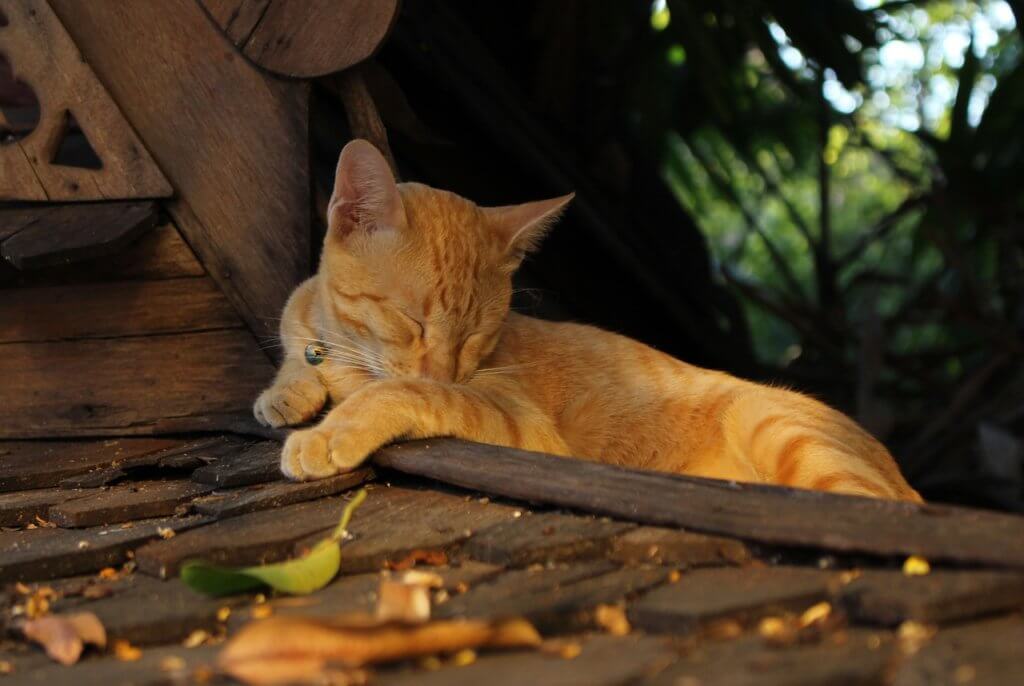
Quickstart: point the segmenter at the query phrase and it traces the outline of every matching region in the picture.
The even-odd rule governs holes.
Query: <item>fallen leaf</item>
[[[226,673],[246,683],[261,685],[309,681],[329,666],[353,667],[484,647],[529,647],[540,645],[540,637],[531,624],[519,618],[495,622],[472,620],[445,620],[413,625],[397,623],[373,624],[364,617],[350,623],[340,620],[331,621],[308,618],[280,616],[248,624],[224,646],[217,663]]]
[[[410,584],[386,579],[382,579],[379,586],[376,610],[376,618],[382,622],[391,621],[414,623],[421,623],[430,619],[431,609],[429,590],[427,586]]]
[[[616,636],[623,636],[629,634],[631,627],[623,607],[616,605],[599,605],[596,609],[594,615],[594,619],[597,625],[609,634]]]
[[[51,658],[65,665],[75,664],[79,659],[85,644],[92,644],[102,648],[106,646],[106,631],[99,619],[91,612],[63,615],[52,615],[29,620],[23,625],[22,630],[25,637],[42,645]]]
[[[339,524],[330,536],[317,544],[305,555],[288,561],[235,569],[218,566],[199,561],[188,561],[182,567],[180,574],[181,580],[194,589],[207,594],[217,596],[234,594],[268,586],[282,592],[297,595],[309,594],[327,585],[337,574],[340,567],[341,555],[340,544],[353,511],[366,499],[366,489],[361,489],[345,507]]]
[[[924,558],[916,555],[912,555],[907,558],[904,563],[902,569],[903,574],[907,576],[922,576],[930,573],[930,563]]]
[[[114,655],[117,660],[122,661],[136,661],[142,658],[142,652],[139,648],[132,646],[130,642],[126,640],[116,640],[113,645]]]
[[[815,624],[819,624],[829,617],[832,611],[832,607],[830,603],[826,602],[820,602],[806,609],[801,615],[798,621],[800,627],[804,628]]]

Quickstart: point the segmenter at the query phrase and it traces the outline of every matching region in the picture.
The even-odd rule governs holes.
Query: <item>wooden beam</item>
[[[931,559],[1024,568],[1024,517],[949,506],[915,504],[635,470],[580,460],[440,438],[392,446],[379,451],[373,460],[377,465],[507,497],[577,509],[643,523],[675,526],[783,546],[809,546],[828,550],[898,556],[917,554]]]
[[[310,208],[308,183],[307,84],[273,79],[234,54],[234,49],[195,0],[167,0],[157,3],[112,1],[53,0],[52,5],[81,51],[147,145],[178,194],[166,207],[210,274],[257,335],[272,335],[287,296],[310,269]]]

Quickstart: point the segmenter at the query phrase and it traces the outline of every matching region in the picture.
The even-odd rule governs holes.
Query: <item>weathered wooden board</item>
[[[765,615],[786,610],[799,611],[815,603],[829,598],[836,584],[836,575],[816,569],[789,567],[766,567],[762,568],[714,568],[693,570],[684,574],[677,583],[666,585],[645,595],[629,606],[628,615],[636,627],[653,632],[687,632],[710,620],[729,618],[746,621]]]
[[[138,470],[188,472],[203,466],[221,457],[241,450],[249,445],[250,441],[230,435],[219,435],[179,443],[169,448],[120,460],[108,465],[102,465],[87,472],[71,476],[61,480],[60,485],[64,488],[96,488],[108,485],[125,478]]]
[[[344,498],[335,497],[288,506],[274,510],[257,512],[219,521],[181,534],[169,539],[154,541],[138,549],[135,557],[140,571],[161,578],[169,578],[177,575],[182,562],[194,558],[201,558],[219,564],[253,564],[276,561],[290,556],[295,542],[311,534],[326,531],[337,523],[345,504]]]
[[[1019,615],[959,626],[941,631],[916,654],[899,666],[890,682],[896,686],[922,686],[976,684],[993,686],[1018,683],[1024,671],[1024,621]]]
[[[46,521],[50,507],[83,495],[82,491],[58,488],[45,488],[25,491],[6,493],[0,493],[0,527],[19,527],[37,521],[37,517]]]
[[[1024,567],[1024,517],[949,506],[912,504],[772,486],[730,482],[626,469],[614,466],[447,439],[439,439],[386,447],[375,456],[375,464],[477,490],[651,524],[670,525],[768,543],[887,555],[919,554],[931,559]],[[822,526],[822,512],[828,512],[828,526]]]
[[[726,684],[738,686],[830,686],[889,683],[885,680],[886,670],[893,661],[893,642],[891,636],[863,630],[854,630],[826,636],[821,642],[780,647],[768,645],[755,635],[724,642],[704,642],[683,653],[652,678],[643,682],[651,686],[673,686],[705,684]]]
[[[220,488],[228,488],[284,480],[280,470],[280,460],[281,444],[274,441],[262,441],[247,445],[243,448],[226,454],[207,466],[202,467],[193,472],[192,479],[198,483],[208,484]]]
[[[104,567],[119,565],[127,559],[127,553],[149,540],[160,536],[162,530],[181,531],[204,524],[208,519],[194,516],[140,521],[127,528],[120,525],[76,530],[49,528],[12,532],[0,532],[0,581],[19,581],[44,580],[96,571]]]
[[[110,656],[81,662],[72,669],[58,664],[16,673],[20,683],[29,684],[84,686],[161,686],[182,683],[203,683],[209,676],[221,646],[212,645],[189,648],[177,645],[144,650],[138,660],[126,661]],[[167,669],[172,661],[176,669]]]
[[[0,50],[7,58],[16,77],[31,86],[39,102],[40,118],[35,130],[22,140],[0,148],[0,200],[71,200],[167,197],[173,192],[170,185],[124,117],[45,0],[10,0],[3,5],[7,23],[0,35]],[[53,163],[65,135],[69,116],[76,120],[103,165],[97,170]]]
[[[61,265],[105,256],[118,251],[155,226],[158,218],[158,208],[154,202],[130,202],[76,203],[58,205],[47,205],[9,210],[0,210],[0,223],[22,224],[18,231],[0,243],[0,256],[15,267],[24,270]],[[24,224],[26,214],[34,215],[29,223]],[[5,219],[4,214],[13,213],[14,217]]]
[[[69,339],[104,338],[230,329],[241,329],[244,325],[218,287],[207,277],[143,281],[134,281],[8,289],[0,300],[0,343],[57,341]]]
[[[580,654],[572,659],[536,652],[495,653],[483,655],[471,665],[462,667],[450,666],[434,671],[427,671],[420,668],[405,668],[396,672],[382,672],[375,677],[374,683],[383,686],[473,686],[480,684],[491,686],[520,686],[527,684],[569,686],[619,686],[626,684],[647,683],[643,677],[655,674],[676,659],[677,651],[663,639],[636,635],[621,637],[598,636],[579,638]],[[692,686],[684,682],[680,682],[680,686]]]
[[[612,546],[611,557],[622,562],[648,562],[684,568],[744,563],[752,557],[749,549],[739,540],[658,527],[639,527],[616,538]]]
[[[165,480],[161,481],[134,481],[103,489],[51,507],[48,513],[48,519],[59,526],[69,528],[76,528],[115,524],[134,520],[169,516],[182,513],[192,499],[210,491],[214,487],[185,480]]]
[[[891,625],[895,625],[907,620],[929,623],[959,621],[998,612],[1007,612],[1024,608],[1024,574],[1013,572],[978,570],[934,570],[926,576],[906,576],[898,570],[868,570],[842,590],[843,603],[856,620]]]
[[[201,497],[193,501],[192,508],[196,513],[213,516],[219,519],[256,511],[276,508],[338,494],[373,479],[375,475],[372,468],[362,468],[355,471],[320,480],[294,483],[277,483],[261,484],[243,488],[239,488]]]
[[[38,269],[28,272],[16,272],[20,285],[39,286],[117,281],[168,279],[205,276],[205,271],[172,223],[164,223],[149,231],[120,251],[97,259],[79,262],[72,266],[62,266]]]
[[[372,55],[383,40],[397,15],[398,0],[308,0],[302,4],[283,0],[199,0],[213,19],[243,54],[261,67],[282,75],[297,77],[315,77],[346,69]]]
[[[6,384],[5,402],[0,405],[0,438],[47,438],[70,435],[137,434],[193,430],[214,430],[224,427],[235,416],[251,414],[251,402],[272,378],[273,368],[248,332],[240,329],[113,339],[0,344],[0,376]]]
[[[99,468],[148,455],[179,445],[180,441],[172,439],[142,438],[126,438],[106,441],[0,441],[0,492],[24,489],[47,488],[58,485],[63,479]]]
[[[178,195],[166,207],[209,272],[256,334],[269,335],[290,291],[308,274],[310,258],[307,111],[308,85],[274,79],[234,54],[232,46],[195,0],[168,0],[155,4],[100,0],[84,3],[73,0],[53,0],[52,6],[84,56],[143,139]]]
[[[525,566],[531,564],[602,556],[610,549],[613,539],[635,527],[629,524],[553,512],[545,513],[529,513],[481,532],[468,541],[463,550],[465,554],[478,560],[508,566]]]
[[[434,614],[439,617],[490,617],[523,616],[533,621],[543,630],[562,630],[586,621],[585,612],[600,604],[618,602],[630,595],[644,590],[664,580],[669,572],[663,568],[633,567],[620,569],[604,560],[538,569],[534,568],[505,572],[493,580],[479,585],[437,607]]]

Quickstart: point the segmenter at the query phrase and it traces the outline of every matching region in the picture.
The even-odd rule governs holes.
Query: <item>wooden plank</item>
[[[221,645],[208,645],[192,648],[175,645],[144,650],[138,660],[126,661],[110,655],[84,661],[70,668],[51,662],[48,666],[16,674],[24,684],[37,684],[81,686],[165,686],[170,683],[204,683],[212,669]],[[176,669],[167,669],[171,661],[176,665]]]
[[[542,631],[553,632],[584,627],[591,623],[589,611],[601,604],[618,603],[665,580],[669,572],[664,568],[643,566],[618,569],[601,561],[576,563],[567,568],[530,569],[507,572],[497,577],[494,581],[477,586],[437,607],[434,614],[439,617],[487,617],[524,616],[536,624]]]
[[[527,513],[523,516],[487,529],[474,536],[463,549],[464,553],[478,560],[509,566],[524,566],[532,564],[603,556],[611,547],[613,539],[631,529],[633,525],[553,512],[543,513]]]
[[[100,490],[51,507],[48,514],[49,520],[61,527],[76,528],[115,524],[134,520],[169,516],[182,513],[193,498],[211,491],[214,487],[183,480],[168,480],[164,481],[135,481]]]
[[[1024,620],[1019,616],[1014,616],[967,624],[941,631],[918,652],[898,666],[889,683],[895,686],[933,686],[939,684],[986,684],[997,685],[1018,683],[1024,671],[1024,652],[1020,648],[1024,643]]]
[[[929,623],[957,621],[1024,608],[1024,573],[981,570],[934,570],[925,576],[906,576],[898,570],[868,570],[842,590],[843,604],[856,620],[889,625],[895,625],[907,620]]]
[[[658,527],[639,527],[617,537],[613,543],[611,554],[612,558],[626,563],[648,562],[686,568],[730,564],[742,564],[750,559],[751,553],[744,543],[738,540]]]
[[[44,488],[25,491],[6,493],[0,493],[0,527],[19,527],[36,522],[37,517],[46,520],[50,507],[83,495],[82,491],[57,488]]]
[[[57,486],[64,478],[85,473],[97,468],[152,454],[179,445],[181,441],[161,438],[126,438],[100,441],[0,441],[0,492]]]
[[[47,528],[13,532],[0,532],[0,581],[36,581],[92,572],[108,566],[115,566],[125,562],[129,551],[154,538],[158,538],[163,529],[178,532],[201,525],[210,520],[197,516],[178,518],[168,518],[135,522],[132,526],[97,527],[79,530]]]
[[[711,620],[726,618],[746,622],[765,615],[789,610],[798,611],[829,597],[837,581],[834,574],[811,568],[783,567],[758,568],[718,568],[698,569],[685,573],[677,583],[667,585],[648,593],[630,606],[628,612],[629,619],[636,627],[653,632],[688,632]]]
[[[225,455],[239,451],[250,445],[250,441],[232,436],[215,436],[185,442],[163,450],[126,459],[63,479],[59,484],[64,488],[96,488],[108,485],[125,478],[138,470],[161,471],[190,471],[205,465]]]
[[[32,209],[0,210],[0,213],[11,211],[18,213],[20,222],[22,213],[35,212],[34,220],[0,244],[0,255],[17,269],[26,270],[71,263],[105,256],[118,251],[135,240],[143,233],[157,225],[158,209],[154,202],[105,202],[101,203],[77,203],[62,205],[43,205]]]
[[[37,269],[30,272],[13,272],[19,276],[19,285],[39,286],[117,281],[200,277],[206,275],[205,271],[173,224],[165,223],[145,233],[137,240],[118,252],[96,259],[79,262],[71,266],[61,266]]]
[[[9,289],[0,300],[0,343],[48,342],[69,339],[98,338],[204,331],[232,328],[241,329],[244,324],[214,282],[207,277],[149,281],[134,281]]]
[[[83,54],[143,139],[178,194],[166,207],[200,259],[250,327],[257,335],[271,335],[276,329],[275,321],[292,289],[309,273],[310,254],[307,110],[308,85],[269,77],[245,60],[233,57],[229,43],[195,0],[166,0],[155,5],[106,0],[83,3],[73,0],[54,0],[51,4]]]
[[[224,455],[209,465],[198,469],[192,475],[192,479],[198,483],[207,484],[220,488],[230,488],[283,480],[283,476],[280,471],[280,460],[281,444],[274,441],[263,441],[250,444],[241,449]]]
[[[8,25],[0,35],[0,50],[9,60],[13,73],[32,87],[39,101],[40,119],[33,133],[14,144],[0,147],[0,159],[8,160],[17,156],[26,159],[32,171],[26,175],[24,167],[2,162],[4,169],[21,173],[0,176],[0,200],[38,200],[40,186],[48,200],[87,200],[166,197],[172,194],[171,187],[92,69],[45,0],[11,0],[3,6]],[[66,132],[69,114],[76,120],[102,164],[99,170],[55,164],[54,159]]]
[[[199,0],[232,42],[250,59],[262,67],[278,74],[294,77],[315,77],[347,69],[373,54],[385,37],[397,15],[398,0],[310,0],[298,4],[281,0]]]
[[[22,438],[186,431],[216,430],[227,426],[235,416],[251,414],[251,402],[269,382],[275,372],[250,334],[242,329],[98,340],[0,344],[0,375],[9,391],[0,407],[0,438]]]
[[[383,686],[474,686],[481,683],[490,686],[520,686],[524,684],[556,684],[560,686],[620,686],[624,684],[647,683],[645,677],[658,672],[667,664],[673,662],[678,654],[677,650],[662,638],[634,635],[620,637],[596,636],[579,639],[581,653],[572,660],[535,651],[494,653],[483,655],[470,666],[449,666],[433,671],[407,667],[395,672],[382,672],[375,676],[374,683]],[[691,686],[686,682],[678,682],[683,686]]]
[[[261,510],[273,509],[324,497],[336,495],[375,478],[372,468],[363,468],[355,471],[316,481],[293,483],[270,483],[235,489],[198,498],[192,502],[192,510],[197,513],[212,516],[220,519]]]
[[[378,465],[490,493],[617,517],[636,522],[681,527],[695,531],[731,536],[771,544],[819,547],[829,550],[891,555],[921,554],[929,559],[1024,567],[1024,517],[958,507],[879,500],[766,485],[748,484],[627,469],[615,466],[448,439],[439,439],[386,447],[373,458]]]
[[[643,683],[648,686],[671,686],[705,684],[726,684],[738,686],[830,686],[889,683],[885,678],[889,665],[894,661],[892,636],[864,630],[852,630],[824,637],[820,642],[787,646],[768,645],[757,636],[748,636],[729,641],[704,642],[684,652],[656,675]]]

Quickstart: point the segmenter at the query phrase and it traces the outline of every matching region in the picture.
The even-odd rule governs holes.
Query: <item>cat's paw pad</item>
[[[338,473],[339,469],[330,459],[329,443],[332,437],[329,433],[316,429],[309,429],[291,433],[285,441],[282,452],[281,471],[287,477],[296,480],[312,480],[327,477]]]
[[[327,391],[319,381],[315,379],[297,379],[281,384],[276,384],[262,393],[255,402],[253,409],[254,416],[262,424],[276,428],[304,423],[315,417],[325,405],[327,398]]]

